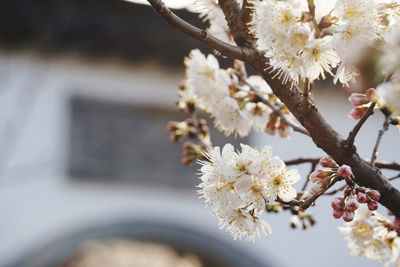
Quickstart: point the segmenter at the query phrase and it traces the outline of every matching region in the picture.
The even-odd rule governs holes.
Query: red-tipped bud
[[[380,199],[380,193],[378,191],[374,190],[369,190],[367,193],[368,197],[375,201],[379,201]]]
[[[310,181],[314,183],[322,180],[323,179],[327,178],[331,173],[330,171],[321,170],[319,169],[320,170],[315,170],[315,171],[311,173],[309,177]]]
[[[287,124],[280,123],[279,130],[279,134],[281,138],[289,138],[291,136],[290,133],[290,129]]]
[[[341,197],[337,197],[339,198],[335,198],[331,203],[331,207],[335,210],[342,210],[343,206],[343,198]]]
[[[370,201],[369,203],[368,201],[368,206],[369,210],[374,211],[378,209],[378,203],[375,201]]]
[[[376,90],[373,88],[369,88],[371,89],[367,89],[365,92],[365,93],[370,99],[376,94]]]
[[[333,217],[336,219],[338,219],[342,217],[344,213],[344,211],[342,210],[338,210],[334,209],[333,213]]]
[[[358,106],[366,104],[370,102],[371,101],[369,97],[367,95],[358,93],[352,93],[350,97],[348,99],[354,106]]]
[[[342,165],[338,170],[338,174],[344,178],[349,178],[347,179],[351,178],[352,174],[351,167],[347,165]]]
[[[349,114],[349,117],[355,120],[357,120],[361,118],[365,113],[367,109],[366,107],[358,107],[354,108]]]
[[[332,158],[328,157],[324,157],[320,159],[319,163],[322,167],[329,168],[333,168],[338,167],[334,160]]]
[[[358,207],[358,201],[357,203],[356,199],[352,198],[349,198],[346,202],[346,209],[349,211],[355,211]]]
[[[357,201],[360,203],[366,203],[368,199],[367,198],[366,194],[365,194],[361,192],[360,191],[357,195]]]
[[[344,210],[343,216],[343,220],[346,222],[351,222],[354,218],[355,213],[352,211],[346,210],[345,212]]]

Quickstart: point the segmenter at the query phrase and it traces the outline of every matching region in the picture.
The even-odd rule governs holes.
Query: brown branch
[[[379,132],[377,140],[375,145],[373,151],[371,159],[371,165],[374,166],[376,158],[377,158],[377,154],[380,143],[383,136],[386,131],[388,130],[390,122],[390,116],[386,115],[385,118],[385,120],[383,124],[382,128]]]
[[[214,37],[209,34],[204,30],[198,28],[190,24],[178,17],[166,7],[164,3],[160,0],[147,0],[151,5],[155,11],[157,13],[164,18],[167,23],[174,27],[175,27],[190,36],[196,39],[218,51],[223,55],[230,58],[233,58],[245,61],[253,60],[255,55],[256,51],[252,49],[239,47],[231,45],[220,40]]]
[[[264,79],[270,86],[274,93],[288,108],[291,112],[310,134],[314,143],[329,155],[340,165],[345,164],[350,166],[355,176],[355,181],[358,185],[368,187],[379,191],[381,195],[380,203],[390,210],[396,217],[400,218],[400,191],[393,186],[380,172],[360,157],[352,147],[348,146],[344,139],[327,123],[313,103],[305,102],[302,94],[297,86],[291,86],[291,82],[283,85],[279,79],[273,79],[275,73],[268,71],[268,61],[261,52],[257,52],[255,49],[242,48],[229,45],[209,35],[204,31],[192,26],[186,22],[177,17],[163,5],[162,1],[158,0],[148,0],[158,14],[159,13],[169,23],[194,38],[201,41],[222,53],[225,56],[244,61],[254,68]]]
[[[376,104],[375,102],[372,102],[363,116],[358,122],[353,129],[349,134],[348,139],[347,137],[346,141],[349,146],[352,146],[354,143],[355,138],[361,128],[365,122],[369,117],[369,116],[373,114],[373,110]]]
[[[306,209],[310,207],[321,195],[325,195],[323,194],[338,181],[342,179],[341,177],[335,177],[327,187],[319,194],[314,194],[310,197],[304,201],[304,202],[301,206],[302,209]]]
[[[219,3],[223,12],[224,12],[225,18],[230,29],[232,36],[238,46],[244,47],[253,48],[255,41],[253,37],[248,30],[248,23],[251,19],[252,10],[251,9],[252,4],[247,0],[244,1],[241,9],[236,0],[219,0]]]

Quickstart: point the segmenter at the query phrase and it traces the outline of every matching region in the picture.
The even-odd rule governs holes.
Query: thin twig
[[[274,113],[280,117],[282,122],[287,125],[291,127],[293,130],[308,136],[310,136],[310,135],[307,130],[300,126],[292,122],[287,118],[286,114],[283,113],[281,109],[269,100],[256,92],[255,92],[259,98],[260,98],[262,103],[263,103],[272,109]]]
[[[308,208],[322,195],[331,187],[338,181],[342,179],[341,177],[335,177],[327,187],[319,194],[314,194],[310,197],[304,201],[304,202],[301,206],[302,209],[306,209]]]
[[[275,114],[280,117],[282,122],[287,125],[289,126],[295,131],[299,132],[308,136],[310,136],[307,130],[300,126],[292,122],[288,119],[286,114],[282,112],[281,107],[277,105],[259,93],[258,92],[255,88],[244,80],[244,84],[245,82],[247,86],[248,85],[255,95],[256,99],[257,99],[266,105],[270,108],[271,108],[274,113]]]
[[[253,60],[251,59],[255,57],[256,51],[252,49],[248,48],[244,48],[231,45],[216,38],[209,34],[204,30],[198,28],[181,19],[168,9],[165,5],[161,0],[147,0],[151,5],[156,12],[165,19],[167,23],[175,27],[190,36],[200,41],[218,51],[223,55],[232,58],[238,59],[244,61]]]
[[[314,172],[314,170],[315,170],[318,163],[319,162],[312,162],[311,165],[310,171],[302,187],[302,191],[305,191],[310,180],[309,178],[312,172]]]
[[[385,121],[384,121],[382,129],[379,132],[377,140],[375,145],[374,148],[371,159],[371,162],[370,162],[372,166],[375,166],[375,161],[377,157],[378,148],[382,138],[383,134],[388,130],[390,122],[390,116],[386,115],[385,117]]]
[[[387,179],[390,181],[395,180],[395,179],[400,178],[400,174],[397,175],[393,177]]]
[[[288,165],[294,165],[306,163],[313,163],[317,164],[319,162],[320,158],[321,157],[315,158],[305,158],[301,157],[299,158],[285,161],[285,164]]]
[[[308,4],[308,8],[310,13],[312,17],[312,22],[314,26],[315,32],[315,38],[319,38],[320,36],[320,29],[315,17],[315,4],[313,0],[307,0]]]
[[[333,195],[344,190],[347,186],[347,184],[346,184],[341,187],[337,189],[333,190],[329,192],[324,193],[323,195]]]
[[[375,166],[381,169],[385,169],[398,170],[400,171],[400,163],[394,162],[390,163],[382,161],[375,161]]]
[[[356,136],[363,125],[368,118],[373,114],[373,110],[376,104],[375,102],[372,102],[363,116],[358,122],[353,129],[349,134],[348,138],[346,139],[346,143],[350,146],[354,144],[354,141]]]

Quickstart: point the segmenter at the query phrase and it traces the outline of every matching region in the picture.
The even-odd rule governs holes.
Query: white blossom
[[[296,170],[287,170],[283,162],[277,157],[272,155],[272,148],[267,146],[259,150],[246,145],[241,145],[241,152],[235,152],[232,145],[226,144],[221,152],[219,147],[215,147],[206,154],[207,160],[202,162],[199,190],[200,197],[205,199],[207,205],[211,206],[212,211],[217,217],[221,228],[231,233],[234,238],[252,241],[262,233],[268,236],[271,232],[271,228],[260,216],[265,210],[266,201],[275,201],[277,196],[286,201],[290,201],[296,196],[296,192],[292,184],[298,180],[299,176]],[[280,185],[276,183],[279,176]],[[270,198],[265,198],[268,193]],[[275,198],[271,197],[275,193]]]
[[[397,117],[400,116],[400,73],[396,73],[389,82],[385,82],[379,85],[376,89],[376,98],[379,98],[380,104],[381,105],[386,106],[391,112],[393,117]]]
[[[201,107],[202,107],[207,111],[213,113],[224,98],[229,95],[229,85],[231,81],[227,71],[220,69],[218,61],[214,56],[210,54],[207,57],[197,49],[190,51],[189,57],[185,57],[186,73],[186,82],[187,90],[192,92],[197,96],[198,100],[196,104]]]

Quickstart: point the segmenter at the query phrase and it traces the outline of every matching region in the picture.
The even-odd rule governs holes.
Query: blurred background
[[[205,53],[212,53],[208,49],[169,26],[147,6],[120,0],[8,0],[0,3],[0,266],[14,267],[27,266],[188,266],[377,266],[371,261],[350,257],[345,243],[336,227],[343,224],[331,216],[330,198],[320,199],[317,206],[310,209],[318,220],[315,227],[305,230],[291,230],[289,222],[290,214],[267,214],[266,219],[273,227],[273,235],[253,243],[233,241],[229,234],[218,230],[215,218],[196,195],[197,166],[187,167],[180,164],[181,146],[170,142],[165,126],[169,120],[182,120],[186,116],[176,110],[177,86],[184,76],[183,59],[192,48],[198,47]],[[287,160],[302,156],[324,156],[307,137],[294,133],[292,139],[286,140],[260,133],[251,135],[246,140],[232,139],[227,140],[220,134],[212,130],[213,143],[222,145],[228,141],[237,145],[242,142],[254,145],[271,145],[281,158]],[[343,135],[347,135],[355,123],[346,116],[352,108],[348,102],[346,90],[319,82],[313,92],[316,102],[330,123]],[[356,140],[360,154],[369,158],[379,129],[383,121],[381,114],[376,114],[367,123]],[[396,160],[400,146],[397,129],[391,129],[384,137],[378,158],[384,160]],[[183,10],[175,10],[178,15],[198,26],[202,23],[196,15]],[[309,166],[298,166],[304,178],[308,173]]]

